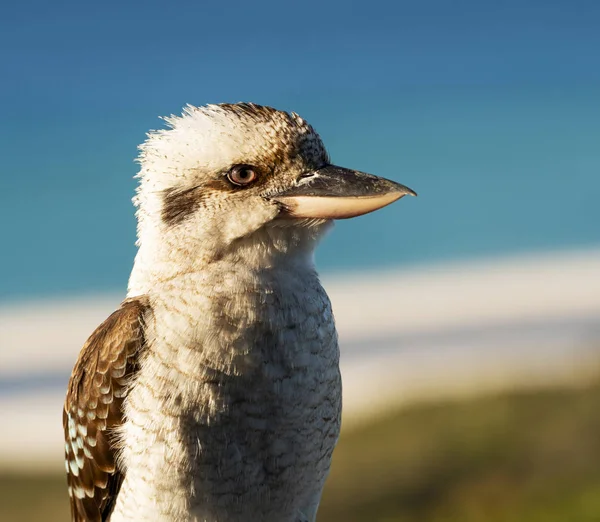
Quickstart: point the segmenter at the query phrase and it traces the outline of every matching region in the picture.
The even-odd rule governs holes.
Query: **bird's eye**
[[[255,168],[249,165],[236,165],[227,173],[227,177],[230,182],[235,185],[240,186],[246,186],[250,184],[256,180],[258,176],[257,171]]]

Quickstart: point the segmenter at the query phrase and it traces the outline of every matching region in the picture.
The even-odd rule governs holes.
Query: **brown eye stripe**
[[[252,165],[240,164],[233,167],[225,172],[217,173],[218,177],[200,185],[188,188],[170,188],[162,191],[162,211],[161,216],[164,223],[169,226],[175,226],[180,224],[202,206],[205,199],[215,192],[235,192],[240,191],[266,183],[269,175],[265,175],[265,170]],[[254,172],[255,176],[250,182],[243,184],[233,182],[228,178],[233,168],[245,168]]]
[[[180,190],[172,188],[163,191],[163,198],[162,219],[164,223],[170,226],[176,225],[182,222],[198,208],[202,200],[202,192],[199,187],[193,187],[188,189]]]

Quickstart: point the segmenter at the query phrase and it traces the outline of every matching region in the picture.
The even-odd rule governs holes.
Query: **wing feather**
[[[127,300],[94,331],[83,347],[72,373],[67,392],[63,413],[63,423],[65,434],[65,451],[67,478],[71,505],[72,522],[103,522],[108,519],[124,476],[124,471],[119,469],[116,457],[115,431],[123,422],[123,401],[126,396],[129,383],[139,367],[139,357],[145,345],[143,325],[150,308],[147,297],[143,296]]]

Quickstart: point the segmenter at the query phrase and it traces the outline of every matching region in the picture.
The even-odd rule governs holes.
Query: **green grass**
[[[326,487],[318,521],[430,522],[600,522],[600,385],[582,389],[524,393],[476,399],[465,402],[415,406],[392,413],[385,418],[343,435],[334,456],[332,472]],[[69,520],[65,482],[63,476],[33,476],[0,474],[0,520],[15,522],[42,520],[49,522]]]
[[[600,385],[585,389],[514,394],[465,402],[419,406],[401,411],[342,438],[336,451],[331,476],[326,486],[319,521],[447,522],[600,522]]]
[[[8,522],[35,522],[39,521],[50,522],[65,522],[69,520],[69,512],[68,499],[66,491],[66,479],[61,475],[34,475],[0,474],[0,520]]]

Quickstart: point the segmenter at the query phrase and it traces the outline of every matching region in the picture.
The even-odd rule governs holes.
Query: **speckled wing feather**
[[[108,519],[124,475],[116,461],[115,431],[123,422],[123,401],[128,389],[128,384],[137,370],[140,353],[144,348],[143,321],[149,309],[147,298],[141,297],[127,300],[95,330],[83,347],[71,376],[63,412],[63,423],[65,434],[66,469],[71,506],[72,521],[102,522]]]

